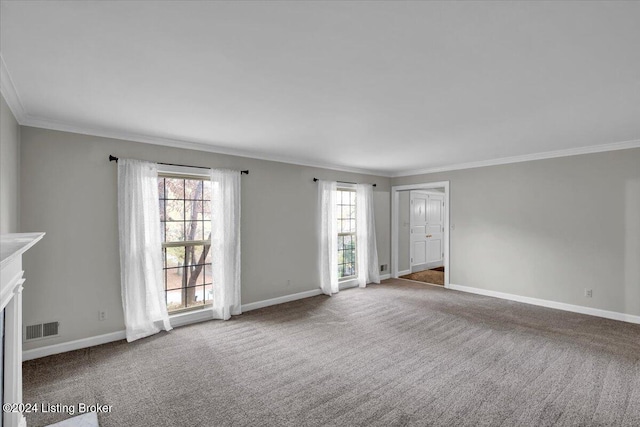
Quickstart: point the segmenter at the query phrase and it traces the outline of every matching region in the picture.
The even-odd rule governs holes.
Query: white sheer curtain
[[[121,290],[127,341],[133,341],[156,333],[163,329],[171,330],[165,299],[162,272],[161,228],[160,224],[157,167],[155,163],[120,158],[118,162],[118,210],[121,280]]]
[[[338,282],[337,252],[337,226],[336,207],[337,185],[336,181],[331,181],[319,180],[318,185],[319,232],[320,248],[320,275],[321,289],[326,295],[330,295],[339,291]]]
[[[213,169],[211,173],[212,189],[212,227],[211,246],[213,289],[213,318],[228,320],[231,315],[241,314],[241,284],[240,225],[241,213],[240,202],[241,196],[240,171]]]
[[[366,287],[366,283],[380,283],[380,279],[378,269],[378,259],[376,241],[373,196],[373,186],[369,184],[356,184],[356,229],[357,231],[356,250],[358,277],[358,283],[360,287]]]

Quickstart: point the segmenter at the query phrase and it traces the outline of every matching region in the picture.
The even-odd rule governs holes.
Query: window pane
[[[192,200],[185,200],[185,220],[195,220],[199,219],[202,215],[202,201]]]
[[[177,267],[182,266],[184,262],[185,252],[185,247],[169,247],[165,249],[166,253],[166,268],[173,268]]]
[[[206,240],[210,240],[211,228],[211,221],[210,219],[203,221],[204,235],[203,233],[205,241]]]
[[[207,180],[205,181],[203,181],[203,199],[206,200],[211,200],[211,181]]]
[[[184,199],[184,179],[167,178],[165,179],[166,195],[167,199]]]
[[[183,297],[183,293],[182,288],[178,290],[171,290],[166,292],[167,306],[168,311],[171,311],[185,307]]]
[[[159,202],[160,222],[165,221],[165,205],[166,203],[164,199],[160,199]]]
[[[188,221],[186,224],[186,240],[204,240],[203,233],[203,221]]]
[[[208,303],[212,302],[213,300],[213,286],[211,285],[207,285],[204,287],[205,293],[205,302]]]
[[[201,264],[205,261],[201,259],[204,248],[205,247],[201,245],[197,245],[190,248],[192,250],[192,254],[193,254],[190,260],[190,265],[197,265]]]
[[[183,280],[184,268],[180,267],[181,268],[169,268],[165,270],[165,275],[166,285],[165,289],[169,290],[174,289],[179,289],[183,287]]]
[[[185,247],[185,253],[184,264],[185,266],[189,266],[194,264],[193,260],[194,256],[194,247],[192,246],[188,246],[190,247]]]
[[[212,263],[211,251],[210,249],[208,250],[206,258],[205,263],[210,267]]]
[[[166,203],[166,221],[183,221],[185,218],[184,206],[185,202],[181,200],[168,200]]]
[[[160,199],[164,199],[165,197],[165,189],[164,191],[165,185],[165,179],[161,177],[159,178],[158,179],[158,187],[159,197]]]
[[[186,179],[185,182],[185,198],[189,200],[202,200],[202,181],[198,180],[194,180]]]
[[[349,206],[342,206],[341,211],[341,218],[344,219],[349,219],[350,217],[350,212],[351,210]]]
[[[184,222],[165,222],[166,228],[166,242],[184,241]]]
[[[186,258],[188,263],[185,268],[187,276],[186,282],[186,286],[200,285],[205,283],[204,270],[201,261],[203,246],[195,246],[186,248]]]
[[[186,289],[187,297],[187,305],[190,307],[196,306],[204,304],[204,286],[197,286],[195,287],[190,287]]]
[[[203,212],[204,212],[203,216],[205,220],[211,220],[211,202],[209,201],[205,201],[203,204]]]
[[[203,280],[205,284],[211,284],[212,282],[212,274],[211,269],[212,267],[210,263],[206,263],[203,269],[204,275],[204,276]],[[207,260],[208,258],[210,262],[210,258],[208,255]]]

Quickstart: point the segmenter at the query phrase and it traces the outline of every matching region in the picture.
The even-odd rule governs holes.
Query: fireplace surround
[[[20,404],[22,403],[22,291],[25,280],[22,268],[22,255],[40,240],[46,233],[18,233],[0,235],[0,250],[1,254],[0,269],[0,310],[4,315],[3,325],[4,329],[2,359],[2,389],[1,393],[3,404]],[[26,421],[18,406],[14,405],[16,409],[15,411],[2,412],[2,427],[21,427],[26,426]]]

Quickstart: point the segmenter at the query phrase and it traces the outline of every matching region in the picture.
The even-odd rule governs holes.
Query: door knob
[[[428,238],[432,237],[432,235],[430,234],[425,236]]]

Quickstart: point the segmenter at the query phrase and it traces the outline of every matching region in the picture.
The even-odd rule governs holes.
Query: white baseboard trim
[[[408,270],[398,271],[398,276],[401,276],[411,274],[411,269],[406,269]]]
[[[124,330],[101,335],[37,348],[30,350],[24,350],[22,354],[22,360],[25,361],[71,351],[95,346],[121,340],[126,339],[126,333]],[[242,311],[246,312],[257,309],[323,294],[319,288],[314,290],[307,291],[275,298],[242,305]],[[170,321],[172,327],[178,327],[209,320],[212,320],[212,316],[211,311],[206,309],[171,316]]]
[[[22,354],[22,360],[25,361],[39,358],[47,356],[71,351],[99,345],[121,340],[126,339],[126,334],[124,330],[77,340],[46,346],[30,350],[24,350]]]
[[[279,297],[242,305],[242,311],[245,312],[254,310],[270,306],[284,303],[315,296],[323,294],[320,288],[317,289],[311,290]]]
[[[380,275],[380,280],[383,281],[381,280],[386,280],[391,278],[391,274],[383,274],[385,275]]]
[[[567,311],[615,320],[627,322],[636,324],[640,324],[640,316],[633,315],[605,310],[547,300],[488,290],[454,284],[449,284],[446,288],[464,292],[493,297],[508,300],[544,307]]]

